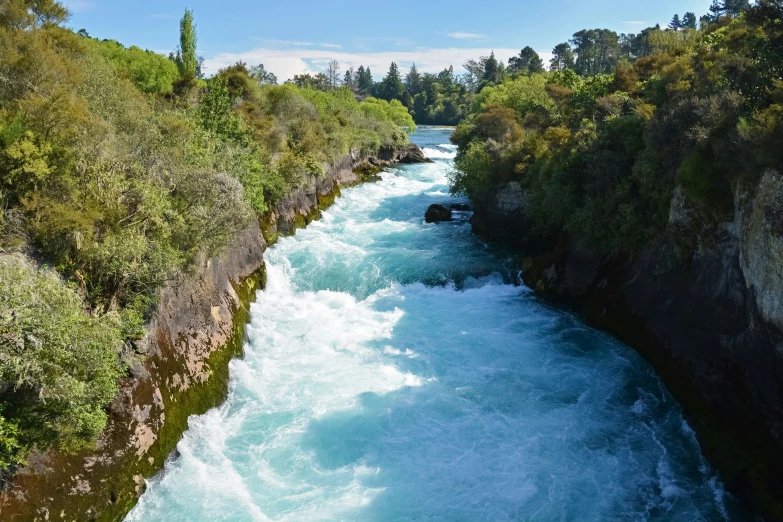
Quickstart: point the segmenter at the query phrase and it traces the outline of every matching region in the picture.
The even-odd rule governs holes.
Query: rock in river
[[[425,221],[428,223],[432,223],[450,221],[452,220],[452,214],[451,210],[442,205],[438,204],[434,204],[430,206],[425,215]]]

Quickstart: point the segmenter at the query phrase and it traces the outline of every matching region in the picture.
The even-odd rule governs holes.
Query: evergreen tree
[[[351,90],[355,92],[357,88],[357,80],[356,73],[351,66],[346,72],[344,76],[344,85],[348,87]]]
[[[696,15],[692,12],[686,12],[682,19],[680,27],[687,29],[697,29],[697,20]]]
[[[550,70],[555,71],[569,69],[574,69],[574,55],[571,46],[567,43],[560,43],[552,51],[553,56],[550,62]]]
[[[485,63],[485,67],[483,77],[483,81],[489,82],[496,83],[500,81],[500,66],[495,56],[493,51],[490,56]]]
[[[437,80],[444,88],[448,90],[453,88],[456,82],[455,79],[453,66],[449,66],[449,67],[440,72],[437,76]]]
[[[678,14],[675,14],[672,19],[668,26],[670,30],[671,29],[675,31],[679,31],[679,29],[683,27],[682,23]]]
[[[358,78],[357,86],[359,91],[363,94],[367,95],[371,93],[373,89],[374,83],[371,71],[368,66],[365,70],[364,66],[359,66],[357,73],[357,80]]]
[[[509,59],[508,70],[511,72],[519,72],[528,75],[536,73],[541,73],[545,71],[544,64],[537,52],[527,45],[525,48],[521,50],[518,56],[515,56]]]
[[[414,97],[422,91],[421,76],[416,67],[415,63],[413,63],[412,66],[405,79],[405,85],[409,94]]]
[[[386,77],[382,81],[380,85],[379,96],[384,99],[389,100],[396,99],[400,100],[405,89],[397,64],[392,62]]]
[[[198,60],[196,52],[197,41],[196,26],[194,23],[193,12],[187,9],[180,23],[180,45],[176,53],[175,61],[179,70],[181,79],[188,81],[192,81],[196,78],[198,65]]]

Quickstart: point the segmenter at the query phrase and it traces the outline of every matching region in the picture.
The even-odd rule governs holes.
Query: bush
[[[83,310],[81,299],[52,270],[34,268],[16,256],[0,256],[0,405],[0,465],[23,462],[26,452],[35,447],[44,448],[54,445],[66,451],[74,451],[90,446],[106,424],[106,415],[103,409],[112,399],[118,388],[117,380],[121,374],[118,356],[122,343],[120,319],[116,314],[89,317]]]

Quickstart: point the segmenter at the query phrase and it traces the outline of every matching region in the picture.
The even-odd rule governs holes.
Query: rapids
[[[448,143],[449,129],[422,128],[412,137],[436,163],[389,168],[379,182],[348,189],[323,218],[267,250],[268,285],[252,308],[244,359],[232,361],[230,391],[226,404],[192,420],[177,452],[149,486],[127,521],[400,521],[404,520],[461,521],[539,520],[544,521],[707,521],[739,519],[736,505],[704,458],[679,408],[647,363],[635,352],[609,336],[586,327],[569,312],[543,303],[518,283],[509,254],[472,236],[467,213],[456,213],[454,222],[428,225],[422,219],[429,204],[463,202],[449,196],[447,175],[456,151]]]

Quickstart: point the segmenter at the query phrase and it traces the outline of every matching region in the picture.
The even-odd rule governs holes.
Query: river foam
[[[585,327],[570,313],[542,304],[526,288],[518,286],[509,254],[480,242],[471,234],[467,216],[439,226],[422,222],[428,204],[450,202],[446,182],[450,158],[439,158],[432,164],[401,167],[384,172],[382,181],[351,189],[318,221],[267,251],[268,285],[252,306],[244,359],[231,362],[230,396],[224,405],[192,420],[178,448],[180,456],[152,481],[128,521],[299,521],[322,520],[378,521],[619,520],[704,521],[736,519],[735,505],[703,458],[693,433],[658,378],[636,353],[606,335]],[[447,151],[447,130],[424,128],[414,138],[426,149]]]

